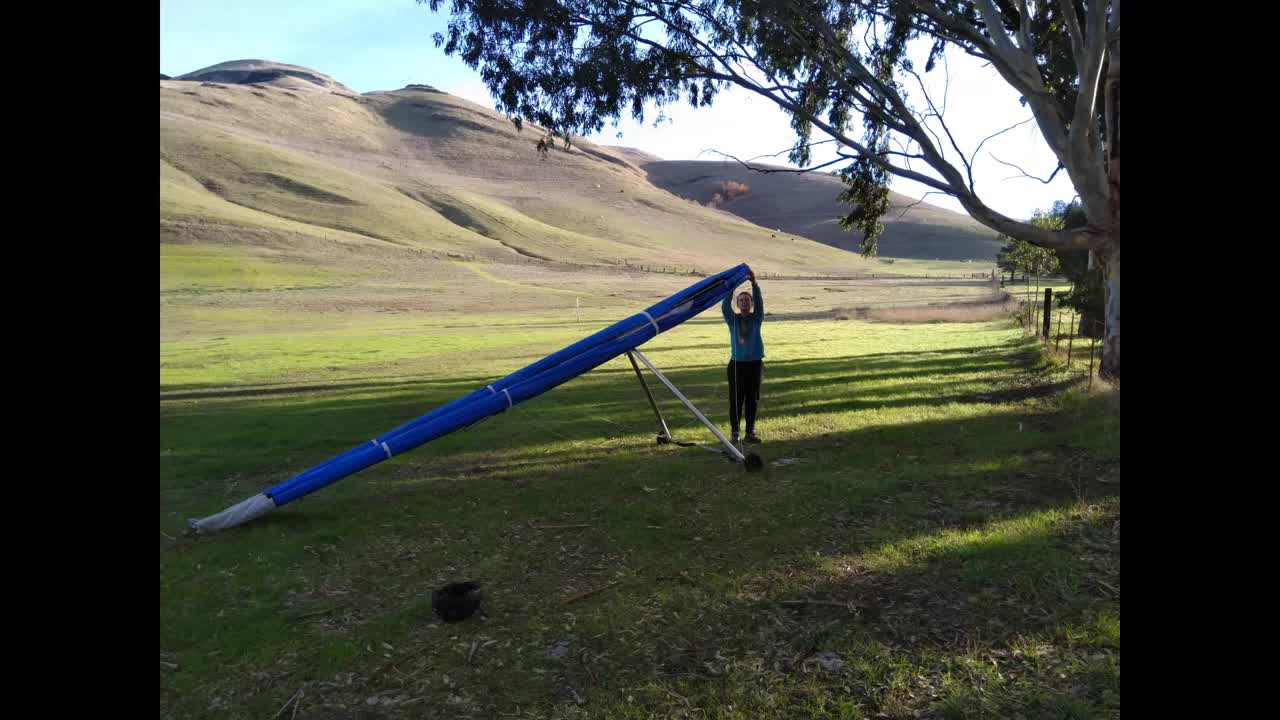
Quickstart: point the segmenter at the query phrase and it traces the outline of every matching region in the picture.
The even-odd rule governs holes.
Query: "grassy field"
[[[641,166],[654,158],[584,142],[535,160],[536,128],[521,135],[494,112],[424,87],[356,95],[335,84],[160,82],[160,712],[166,718],[1093,718],[1119,715],[1119,400],[1099,384],[1089,393],[1013,324],[1001,289],[968,275],[992,270],[982,252],[934,253],[929,242],[958,248],[954,230],[972,222],[922,205],[901,219],[919,238],[915,259],[882,263],[765,226],[650,185]],[[215,512],[660,300],[695,281],[675,271],[717,272],[745,260],[764,277],[859,277],[852,280],[764,280],[767,358],[760,426],[764,471],[750,474],[709,452],[655,445],[653,416],[626,360],[621,358],[506,413],[355,475],[242,528],[208,538],[185,535],[186,520]],[[727,334],[715,309],[650,342],[643,351],[723,428]],[[468,578],[481,581],[488,596],[480,616],[447,626],[431,614],[430,590]],[[807,199],[753,177],[755,210],[831,214],[829,193]],[[681,440],[710,438],[673,398],[659,394],[669,425]]]
[[[571,717],[643,718],[1106,717],[1119,715],[1119,416],[1109,394],[1086,394],[1008,322],[897,324],[831,320],[821,314],[851,295],[885,304],[988,293],[981,286],[766,283],[766,369],[760,425],[766,469],[750,475],[708,452],[655,446],[652,415],[625,359],[619,359],[513,410],[335,484],[246,527],[208,538],[184,537],[185,519],[213,512],[544,355],[690,282],[688,278],[584,276],[573,284],[526,270],[441,264],[428,279],[349,280],[330,271],[286,272],[269,256],[246,265],[162,247],[160,375],[160,708],[162,717],[416,718]],[[724,428],[725,329],[712,312],[652,341],[643,351]],[[481,580],[488,595],[481,616],[446,626],[431,614],[430,591],[448,581]],[[674,432],[681,438],[709,438],[672,398],[658,396]],[[447,308],[414,305],[423,285],[467,289]]]
[[[936,275],[955,276],[976,273],[990,274],[994,269],[1000,275],[994,261],[932,260],[887,257],[876,262],[876,273],[892,273],[908,275]]]

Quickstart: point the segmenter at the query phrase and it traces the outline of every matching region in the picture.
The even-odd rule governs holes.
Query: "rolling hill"
[[[221,64],[160,83],[160,242],[217,244],[242,251],[267,248],[297,260],[324,262],[335,248],[361,248],[360,257],[344,252],[347,265],[379,256],[413,254],[422,259],[613,266],[644,265],[715,271],[749,258],[761,270],[771,272],[860,272],[868,263],[857,256],[801,238],[782,237],[730,214],[679,198],[650,184],[641,169],[618,153],[585,141],[551,151],[543,160],[534,152],[538,128],[517,132],[507,117],[423,85],[358,95],[319,73],[257,61]]]
[[[718,207],[761,226],[808,238],[836,247],[857,251],[861,234],[843,230],[835,219],[849,211],[849,207],[835,202],[845,186],[838,178],[820,171],[810,174],[756,172],[732,161],[663,161],[645,158],[642,154],[629,154],[654,184],[674,194],[704,203],[710,202],[726,181],[748,185],[748,192],[719,203]],[[879,241],[879,254],[886,257],[922,259],[992,261],[999,249],[996,233],[968,216],[890,192],[891,210],[884,218],[885,230]],[[755,168],[774,169],[780,167],[751,162]]]
[[[747,259],[761,272],[858,274],[885,267],[835,247],[834,235],[814,231],[837,182],[821,177],[752,178],[752,193],[718,210],[699,196],[703,163],[666,162],[644,152],[576,140],[570,148],[556,147],[541,160],[533,148],[541,129],[529,126],[519,133],[507,117],[423,84],[358,95],[322,72],[258,59],[222,63],[160,82],[160,229],[162,254],[182,245],[216,248],[226,262],[268,262],[298,266],[286,273],[335,272],[376,275],[412,262],[465,262],[572,267],[640,267],[713,272]],[[894,227],[915,227],[913,236],[942,239],[967,227],[949,213],[920,206]],[[733,168],[717,167],[712,173],[729,178]]]

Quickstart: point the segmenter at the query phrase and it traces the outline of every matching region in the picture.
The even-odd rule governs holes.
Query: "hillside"
[[[761,226],[812,239],[832,246],[856,251],[861,237],[859,233],[844,231],[835,219],[849,211],[849,207],[835,202],[845,185],[837,178],[821,171],[810,174],[756,172],[731,161],[641,161],[641,165],[652,183],[672,193],[705,203],[710,201],[725,182],[744,183],[750,188],[747,193],[720,203],[719,207]],[[999,248],[996,233],[966,215],[924,203],[891,191],[892,208],[884,219],[885,231],[879,242],[879,254],[886,257],[923,259],[993,261]],[[774,166],[752,162],[753,167],[768,169]]]
[[[177,80],[239,84],[248,84],[273,82],[280,86],[286,86],[307,90],[337,90],[350,93],[350,89],[328,76],[305,67],[261,60],[250,59],[224,62],[179,76]]]
[[[338,246],[347,270],[387,257],[516,264],[551,263],[615,267],[631,265],[716,271],[747,259],[762,272],[859,273],[871,266],[859,257],[806,239],[779,235],[724,212],[681,199],[650,184],[639,167],[619,153],[581,140],[540,160],[533,147],[540,134],[535,126],[518,133],[507,117],[420,84],[396,91],[355,94],[325,75],[294,66],[246,61],[219,65],[160,82],[161,242],[216,244],[237,253],[272,251],[277,261],[329,265]]]

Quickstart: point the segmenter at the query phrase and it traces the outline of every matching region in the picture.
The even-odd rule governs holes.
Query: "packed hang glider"
[[[350,475],[454,431],[465,428],[545,392],[620,355],[632,353],[641,344],[716,305],[749,278],[749,266],[743,264],[707,278],[654,305],[507,376],[353,448],[212,516],[188,521],[196,532],[213,532],[240,525]],[[729,449],[732,457],[745,463],[748,459],[725,440],[722,434],[641,355],[642,361],[686,404]]]

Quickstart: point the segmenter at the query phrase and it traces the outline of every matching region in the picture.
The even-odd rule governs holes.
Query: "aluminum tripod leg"
[[[714,424],[710,421],[641,353],[637,349],[630,352],[655,374],[663,383],[727,448],[731,456],[740,462],[746,463],[746,458],[718,429]]]
[[[659,438],[669,441],[673,438],[670,432],[651,392],[631,352],[626,353],[632,365],[638,379],[655,414],[659,428]]]

